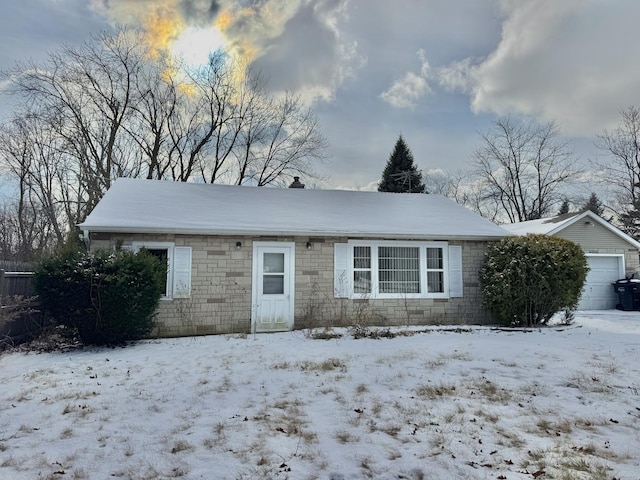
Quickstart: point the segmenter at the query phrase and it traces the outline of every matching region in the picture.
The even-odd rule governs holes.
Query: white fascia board
[[[255,236],[334,237],[377,239],[428,240],[490,241],[495,241],[514,235],[507,232],[503,235],[451,235],[429,234],[396,234],[386,233],[356,232],[347,230],[341,231],[313,231],[291,230],[264,230],[222,229],[218,230],[204,229],[162,228],[146,228],[111,226],[90,227],[82,225],[83,230],[90,233],[94,233],[162,234],[219,236],[223,235],[230,236],[234,235]]]

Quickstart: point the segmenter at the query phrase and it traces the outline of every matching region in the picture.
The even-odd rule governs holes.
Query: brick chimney
[[[300,182],[299,179],[301,177],[295,176],[294,177],[294,181],[290,184],[289,188],[297,188],[304,189],[305,187],[305,185]]]

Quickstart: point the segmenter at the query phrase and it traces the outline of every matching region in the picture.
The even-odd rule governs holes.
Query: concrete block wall
[[[165,337],[223,333],[251,332],[252,294],[252,267],[253,241],[280,241],[295,242],[295,297],[294,328],[352,325],[359,322],[374,325],[481,324],[489,323],[489,318],[482,305],[478,275],[484,260],[486,242],[450,242],[451,245],[461,245],[463,250],[464,297],[451,299],[398,299],[364,300],[334,298],[334,244],[347,242],[348,238],[269,237],[123,234],[95,234],[91,236],[91,249],[113,249],[117,245],[131,245],[133,241],[173,242],[177,246],[192,246],[191,298],[185,299],[161,300],[153,335]],[[242,242],[238,250],[236,242]]]
[[[309,328],[327,326],[353,325],[355,323],[367,323],[371,325],[417,325],[440,324],[489,324],[490,318],[483,308],[479,280],[479,272],[484,262],[487,242],[449,242],[450,245],[461,245],[463,250],[464,294],[463,298],[439,299],[346,299],[334,298],[334,243],[346,243],[348,238],[332,238],[316,239],[310,238],[311,249],[307,250],[305,246],[308,239],[296,240],[296,289],[295,322],[296,328]]]

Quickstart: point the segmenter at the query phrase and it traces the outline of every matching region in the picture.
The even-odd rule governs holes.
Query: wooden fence
[[[6,271],[0,268],[0,350],[12,345],[21,343],[39,334],[45,326],[45,319],[41,312],[39,303],[35,300],[28,298],[34,296],[33,281],[33,271]],[[20,265],[14,264],[14,267],[24,268],[24,264]],[[0,264],[6,266],[8,262],[0,262]]]
[[[14,271],[10,272],[6,272],[0,269],[0,304],[4,305],[7,300],[16,296],[29,297],[34,295],[33,282],[34,272],[18,272]]]

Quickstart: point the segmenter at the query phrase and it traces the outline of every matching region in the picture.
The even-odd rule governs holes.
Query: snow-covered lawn
[[[445,328],[391,339],[354,339],[348,336],[330,340],[313,340],[304,331],[243,336],[216,336],[144,341],[130,347],[40,354],[10,353],[0,354],[0,479],[159,479],[179,477],[189,479],[532,479],[640,479],[640,312],[580,312],[574,325],[522,333],[470,326],[457,332]]]

